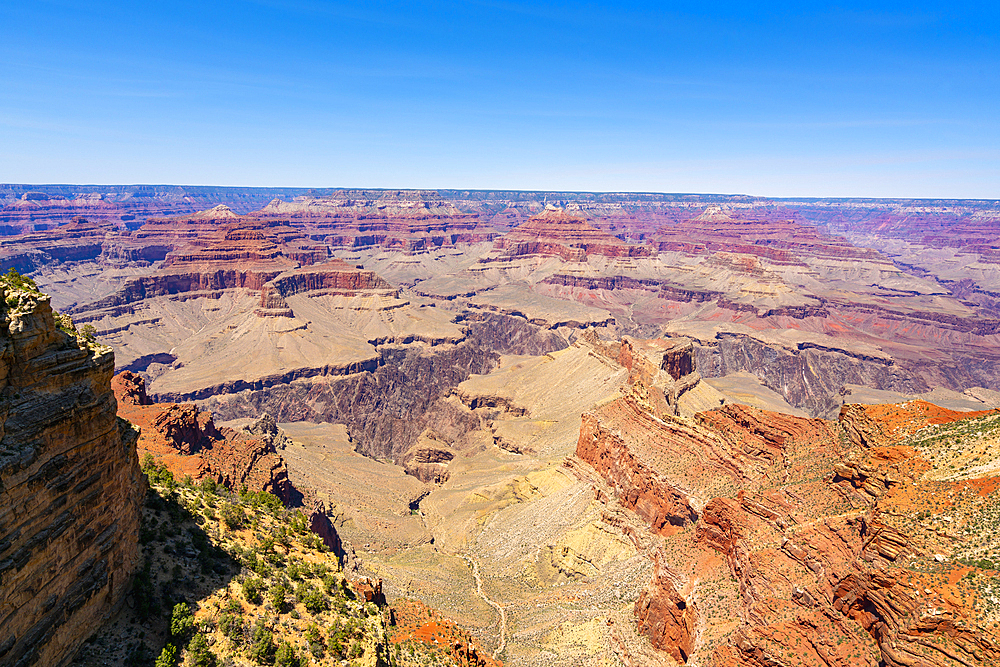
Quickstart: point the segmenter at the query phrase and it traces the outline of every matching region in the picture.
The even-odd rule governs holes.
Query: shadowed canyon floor
[[[457,661],[474,641],[477,665],[496,658],[515,665],[987,665],[999,662],[995,531],[1000,483],[1000,323],[994,271],[1000,216],[996,202],[781,201],[733,197],[551,193],[174,189],[36,190],[3,186],[1,266],[30,273],[82,333],[114,348],[118,415],[141,427],[136,447],[181,478],[274,495],[301,514],[350,577],[376,581],[400,619],[372,625],[365,661],[394,645],[462,643],[440,659]],[[223,608],[227,594],[198,589],[198,615]],[[231,588],[254,574],[233,570]]]

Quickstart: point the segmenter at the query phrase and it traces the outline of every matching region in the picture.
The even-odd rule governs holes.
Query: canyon
[[[88,186],[1,186],[0,268],[30,275],[62,315],[49,316],[86,332],[64,344],[99,358],[101,411],[122,418],[97,449],[132,452],[129,477],[142,487],[136,461],[147,454],[177,477],[273,495],[302,514],[345,569],[377,582],[388,601],[437,627],[457,627],[493,658],[520,665],[986,665],[1000,660],[992,579],[998,552],[987,529],[996,512],[999,467],[993,421],[1000,404],[1000,312],[995,271],[1000,208],[995,201],[783,200],[714,195]],[[69,656],[87,634],[63,610],[45,626],[66,628],[53,645]],[[94,588],[88,628],[110,615],[119,597]],[[137,565],[126,552],[108,560],[126,581]],[[28,410],[9,408],[8,438]],[[12,386],[4,395],[28,401],[29,392]],[[24,524],[45,532],[47,518],[33,517]],[[16,638],[10,655],[30,656]],[[416,624],[405,637],[432,636]],[[56,364],[58,378],[81,373]]]

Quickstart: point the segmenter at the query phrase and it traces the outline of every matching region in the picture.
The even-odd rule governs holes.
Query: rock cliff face
[[[0,267],[5,271],[13,267],[21,272],[26,273],[54,263],[70,261],[95,260],[101,255],[106,235],[118,229],[113,225],[95,223],[78,216],[54,230],[41,231],[0,241]]]
[[[343,556],[345,552],[340,538],[330,519],[328,508],[315,496],[314,489],[294,486],[289,478],[286,463],[280,452],[290,442],[270,415],[264,414],[241,428],[215,427],[211,413],[199,411],[195,405],[161,404],[153,403],[146,394],[144,379],[126,370],[112,379],[112,386],[119,401],[119,413],[141,427],[142,433],[137,442],[139,455],[151,454],[168,468],[178,479],[189,474],[194,481],[208,477],[232,491],[248,490],[254,492],[265,491],[278,497],[286,506],[301,508],[306,514],[310,527],[336,555]]]
[[[780,393],[791,405],[804,408],[812,414],[835,416],[839,407],[838,394],[845,382],[903,393],[920,393],[929,390],[927,383],[915,373],[909,372],[887,357],[853,353],[848,349],[836,349],[800,344],[790,346],[770,344],[753,336],[740,333],[718,333],[712,340],[700,341],[695,350],[697,365],[707,377],[717,377],[741,371],[745,371],[760,377],[765,385]]]
[[[992,590],[976,583],[976,576],[995,564],[955,553],[991,553],[996,540],[973,531],[995,506],[998,478],[974,479],[975,471],[996,472],[991,465],[973,467],[986,452],[981,441],[994,442],[1000,419],[994,411],[959,413],[918,401],[892,406],[844,406],[840,422],[794,417],[736,404],[698,413],[691,421],[661,414],[644,397],[639,380],[629,393],[584,415],[576,453],[606,480],[620,504],[638,513],[664,540],[652,581],[634,605],[638,629],[675,660],[722,667],[760,667],[789,664],[823,667],[863,665],[874,667],[992,665],[1000,658],[995,615],[975,603]],[[943,528],[928,524],[943,505],[951,509]],[[637,369],[634,352],[642,347],[632,343],[619,359]],[[728,584],[714,561],[723,557]],[[961,434],[973,434],[973,442],[960,442]],[[973,543],[961,546],[960,534]]]
[[[297,197],[290,201],[274,200],[253,215],[266,219],[284,219],[308,229],[312,238],[321,239],[331,247],[358,249],[376,247],[412,253],[420,253],[461,244],[491,241],[500,234],[487,227],[481,227],[478,213],[464,212],[435,192],[423,191],[341,191],[330,196],[319,197],[309,196]]]
[[[495,248],[504,251],[505,257],[517,257],[533,255],[557,256],[566,261],[584,261],[589,254],[611,257],[642,257],[650,255],[650,249],[646,246],[626,244],[619,239],[593,227],[584,219],[557,209],[546,209],[502,237],[495,242]]]
[[[469,313],[465,321],[467,334],[460,343],[426,347],[386,345],[378,349],[379,359],[371,368],[359,368],[346,375],[306,379],[214,396],[202,403],[222,419],[236,419],[268,413],[280,421],[326,421],[344,423],[358,444],[358,451],[372,457],[400,460],[434,419],[441,419],[458,434],[479,426],[478,418],[468,423],[469,415],[452,415],[440,402],[453,388],[473,374],[487,373],[495,367],[500,354],[542,354],[567,347],[565,340],[557,334],[531,324],[522,318],[492,313]]]
[[[991,411],[962,412],[946,409],[923,400],[915,400],[900,404],[874,405],[848,404],[841,409],[839,419],[840,423],[853,442],[865,447],[877,447],[890,446],[911,436],[930,425],[941,425],[991,414]]]
[[[640,632],[647,636],[653,646],[668,653],[676,662],[685,663],[693,652],[697,633],[696,623],[697,617],[695,610],[675,590],[675,579],[662,567],[658,564],[653,580],[636,602],[634,611]]]
[[[6,290],[0,303],[0,389],[0,620],[0,665],[63,665],[123,599],[137,566],[140,507],[146,486],[135,453],[136,432],[127,423],[116,418],[116,402],[109,385],[115,362],[110,348],[91,345],[57,328],[47,297],[28,290]]]
[[[275,495],[288,505],[302,500],[302,494],[291,485],[284,462],[277,452],[282,436],[272,417],[264,415],[255,422],[241,429],[216,428],[210,413],[200,411],[192,404],[154,404],[146,396],[144,380],[133,373],[126,371],[115,376],[113,386],[119,401],[119,415],[140,427],[142,433],[137,443],[140,454],[149,453],[161,461],[178,477],[189,474],[195,480],[208,476],[229,489],[239,491],[243,486],[252,491],[266,491]]]

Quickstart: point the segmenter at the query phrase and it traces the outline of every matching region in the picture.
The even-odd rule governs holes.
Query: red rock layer
[[[930,482],[920,476],[928,466],[912,448],[890,445],[926,424],[971,416],[914,402],[893,407],[850,406],[843,411],[843,429],[833,421],[799,418],[734,404],[698,414],[693,423],[659,415],[638,391],[640,381],[632,392],[583,416],[577,455],[601,473],[621,504],[643,517],[666,540],[653,580],[634,606],[639,630],[676,660],[723,667],[769,667],[792,664],[818,667],[1000,665],[1000,648],[994,632],[979,623],[975,603],[978,588],[958,576],[940,578],[911,566],[911,561],[943,547],[933,533],[914,529],[909,517],[945,503],[988,504],[1000,483]],[[704,619],[692,603],[711,591],[698,592],[698,580],[712,576],[712,551],[722,556],[739,589],[731,607],[711,609],[713,617],[741,619],[733,634],[703,645]],[[647,361],[635,345],[620,349],[620,362],[640,371]],[[693,523],[695,531],[678,530]]]
[[[566,261],[584,261],[588,254],[601,255],[609,257],[642,257],[650,255],[650,250],[647,246],[630,245],[594,227],[582,218],[570,215],[560,210],[545,210],[522,224],[496,241],[495,248],[504,251],[504,256],[515,257],[534,255],[556,256]]]
[[[433,191],[342,191],[326,197],[299,197],[289,202],[275,200],[252,215],[265,219],[284,219],[308,231],[312,238],[320,239],[329,246],[359,248],[375,246],[412,253],[465,243],[491,242],[499,234],[488,227],[481,227],[478,213],[464,213]]]
[[[441,616],[438,612],[419,601],[401,598],[390,605],[392,624],[389,628],[389,640],[392,644],[403,645],[410,641],[419,642],[435,651],[441,651],[451,661],[460,667],[502,667],[503,663],[492,658],[476,646],[468,632]]]
[[[398,290],[374,272],[351,266],[337,257],[325,263],[284,272],[261,287],[261,310],[257,314],[268,314],[275,311],[285,315],[291,315],[292,311],[288,307],[285,297],[307,292],[314,296],[328,295],[353,296],[364,293],[378,293],[384,295],[398,295]]]
[[[106,236],[116,231],[118,227],[104,223],[90,222],[80,217],[74,217],[72,221],[50,230],[3,238],[0,242],[0,268],[5,272],[12,267],[23,273],[28,273],[42,266],[56,262],[94,260],[100,256]]]
[[[694,523],[698,516],[680,485],[655,472],[660,461],[671,456],[678,439],[684,438],[683,447],[697,438],[697,434],[663,422],[642,410],[634,398],[627,397],[618,400],[597,412],[584,414],[576,451],[576,455],[594,467],[608,482],[615,491],[621,502],[649,522],[653,531],[663,534],[670,534]],[[601,420],[613,414],[616,418],[613,427]]]
[[[684,663],[693,652],[697,630],[696,625],[697,615],[694,609],[677,592],[674,586],[674,580],[658,563],[652,582],[640,595],[636,602],[634,611],[640,632],[648,637],[653,646],[668,653],[676,661]]]
[[[915,400],[900,404],[871,405],[849,404],[843,406],[840,413],[840,422],[854,443],[869,447],[877,447],[895,444],[911,436],[924,427],[934,424],[943,424],[982,416],[996,412],[992,410],[969,412],[954,411],[920,400]]]
[[[60,195],[49,195],[39,192],[29,192],[21,195],[17,201],[0,206],[0,222],[17,233],[29,233],[52,228],[79,216],[83,216],[90,220],[100,221],[111,227],[146,217],[189,213],[198,210],[198,205],[191,199],[174,198],[168,199],[143,196],[141,192],[135,192],[136,196],[116,196],[111,193],[92,193],[66,196]],[[137,191],[145,186],[138,186]]]
[[[854,246],[845,239],[825,234],[814,227],[803,225],[789,219],[779,219],[769,216],[756,219],[740,219],[732,217],[717,207],[709,207],[697,217],[661,227],[652,235],[651,242],[661,252],[677,251],[695,255],[700,254],[708,255],[718,252],[734,253],[762,258],[772,264],[803,265],[802,257],[824,257],[846,259],[882,259],[878,252]]]
[[[140,427],[142,434],[138,442],[139,456],[150,453],[170,469],[178,479],[188,474],[195,480],[208,475],[234,492],[244,487],[252,491],[266,491],[272,493],[288,504],[301,495],[291,485],[284,462],[269,438],[244,430],[216,429],[210,413],[201,412],[193,405],[141,403],[138,397],[145,394],[144,382],[136,374],[126,371],[116,376],[115,389],[119,399],[119,415]]]

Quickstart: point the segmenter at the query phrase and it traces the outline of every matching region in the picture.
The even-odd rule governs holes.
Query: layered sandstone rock
[[[110,348],[90,344],[57,328],[46,296],[28,291],[0,291],[7,303],[0,302],[2,356],[0,360],[0,625],[0,665],[64,665],[123,599],[137,566],[140,509],[145,487],[135,450],[136,433],[128,423],[116,418],[116,402],[109,386],[115,361]]]
[[[534,255],[555,256],[567,261],[584,261],[588,255],[601,255],[609,257],[642,257],[650,255],[649,247],[628,244],[592,226],[584,219],[555,208],[547,208],[496,241],[495,248],[502,251],[505,257],[518,257]]]
[[[866,447],[874,447],[892,445],[911,436],[930,425],[939,425],[972,418],[980,417],[995,412],[990,410],[967,412],[946,409],[923,400],[915,400],[900,404],[874,405],[850,404],[843,406],[840,412],[839,421],[853,442]]]
[[[255,422],[240,429],[216,428],[210,413],[200,411],[192,404],[154,404],[145,397],[145,385],[141,377],[127,371],[115,376],[114,387],[119,399],[119,414],[140,427],[142,434],[137,442],[140,455],[151,454],[165,464],[178,478],[189,474],[194,480],[208,476],[229,489],[237,491],[244,487],[252,491],[266,491],[275,495],[287,504],[301,500],[302,494],[291,485],[285,465],[276,449],[282,444],[283,435],[269,415],[262,416]]]
[[[998,479],[974,480],[967,471],[957,478],[947,453],[954,450],[952,431],[939,436],[934,429],[951,423],[954,434],[969,433],[990,442],[1000,423],[993,411],[959,413],[916,402],[893,406],[847,406],[840,423],[785,415],[742,405],[729,405],[699,413],[691,421],[664,414],[637,389],[649,381],[651,364],[634,341],[620,348],[620,362],[633,368],[631,392],[584,415],[576,454],[605,478],[620,504],[638,513],[664,540],[653,579],[634,605],[637,625],[653,644],[681,662],[692,660],[720,667],[763,667],[777,664],[926,666],[991,665],[1000,657],[995,614],[979,612],[973,601],[990,592],[970,577],[958,578],[967,568],[945,565],[947,577],[934,574],[953,557],[960,528],[926,529],[943,503],[954,507],[943,526],[960,521],[967,534],[995,508]],[[736,588],[728,593],[712,555],[721,556]],[[991,541],[974,552],[989,554]],[[981,447],[973,453],[977,461],[987,451]],[[993,568],[992,561],[977,562],[977,567]],[[934,467],[953,471],[944,478]]]
[[[644,590],[635,604],[635,616],[640,630],[650,641],[653,646],[668,653],[673,659],[684,664],[693,652],[695,644],[697,613],[675,590],[675,578],[658,563],[653,579],[648,588]]]
[[[327,196],[301,196],[289,201],[276,199],[252,215],[265,219],[283,219],[304,227],[313,238],[319,238],[332,247],[358,249],[375,247],[412,253],[417,253],[464,244],[487,242],[500,235],[491,228],[481,226],[479,214],[460,211],[452,202],[444,200],[438,193],[427,191],[339,191]]]
[[[398,298],[399,291],[374,272],[350,265],[337,257],[324,263],[292,270],[280,274],[262,286],[260,308],[256,311],[259,316],[283,316],[290,317],[294,315],[285,300],[289,296],[306,292],[313,297],[330,295],[352,297],[362,294]]]
[[[193,404],[155,404],[146,396],[144,379],[126,370],[115,376],[111,384],[119,401],[119,413],[141,427],[142,433],[137,442],[139,454],[143,456],[148,453],[161,462],[179,479],[188,474],[194,480],[209,477],[231,491],[264,491],[274,494],[287,506],[302,508],[306,514],[310,529],[320,537],[330,550],[339,556],[345,556],[344,546],[331,520],[331,510],[316,495],[314,489],[307,487],[298,488],[290,481],[286,464],[280,452],[289,445],[289,440],[270,415],[266,414],[238,428],[216,427],[210,413],[198,410]]]
[[[63,262],[94,260],[101,255],[106,236],[118,230],[113,224],[91,222],[77,215],[69,222],[54,229],[17,236],[0,241],[0,268],[4,273],[12,267],[25,274],[41,267]]]

